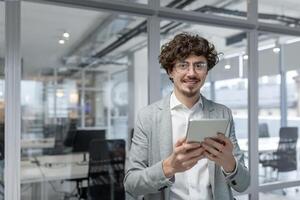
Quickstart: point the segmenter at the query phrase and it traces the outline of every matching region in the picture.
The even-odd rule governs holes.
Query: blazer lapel
[[[171,153],[173,149],[173,142],[171,121],[170,104],[170,96],[167,97],[162,100],[162,104],[159,105],[160,112],[157,114],[160,114],[162,116],[157,119],[160,119],[159,133],[159,137],[160,151],[161,159],[164,159],[168,157]]]
[[[213,111],[215,110],[213,106],[210,103],[205,97],[201,96],[203,104],[203,118],[209,119],[210,118],[214,118],[217,116],[215,116]],[[212,188],[212,193],[215,198],[215,195],[215,163],[212,161],[208,160],[209,177],[211,186]]]

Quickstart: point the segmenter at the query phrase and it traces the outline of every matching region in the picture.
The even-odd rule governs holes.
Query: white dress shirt
[[[208,161],[207,159],[200,159],[194,167],[184,172],[178,173],[175,174],[175,180],[174,184],[170,188],[170,200],[212,200],[212,193],[210,184],[209,180]],[[171,118],[172,122],[173,146],[179,138],[185,137],[187,129],[187,125],[189,120],[198,120],[203,118],[203,106],[201,96],[199,100],[191,109],[188,108],[178,100],[173,92],[170,99]]]

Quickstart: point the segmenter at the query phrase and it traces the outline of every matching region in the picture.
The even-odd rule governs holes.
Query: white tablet
[[[187,142],[200,142],[204,140],[204,139],[208,137],[212,137],[216,136],[218,132],[226,134],[225,133],[226,131],[229,123],[229,119],[200,119],[202,120],[197,120],[189,121],[187,131]]]

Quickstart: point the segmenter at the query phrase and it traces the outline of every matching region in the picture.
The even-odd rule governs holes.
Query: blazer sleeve
[[[129,156],[126,162],[126,171],[125,175],[124,182],[125,191],[131,195],[136,197],[140,195],[144,195],[150,193],[157,193],[169,186],[173,184],[169,179],[165,177],[162,167],[162,161],[158,162],[153,165],[149,166],[149,139],[151,132],[151,116],[149,117],[142,112],[139,112],[132,140],[131,148],[129,152]]]
[[[244,163],[244,155],[242,151],[240,150],[235,134],[235,129],[233,120],[232,115],[230,109],[228,109],[230,121],[229,136],[230,139],[233,144],[234,149],[233,150],[234,157],[236,158],[237,163],[237,169],[235,173],[225,177],[225,178],[227,182],[232,188],[238,192],[242,192],[246,190],[248,187],[250,183],[250,175],[248,170]]]

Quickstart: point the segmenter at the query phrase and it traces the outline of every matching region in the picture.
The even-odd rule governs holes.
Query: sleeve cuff
[[[224,173],[225,177],[230,177],[234,175],[235,174],[236,174],[238,165],[237,160],[234,156],[235,162],[235,169],[233,170],[234,171],[229,173],[224,170],[222,166],[221,168],[223,173]]]

